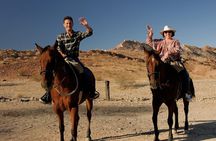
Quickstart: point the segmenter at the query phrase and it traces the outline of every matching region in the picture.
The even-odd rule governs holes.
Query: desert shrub
[[[22,68],[18,70],[17,71],[17,75],[19,76],[28,77],[28,79],[31,75],[31,72],[28,72],[30,71],[24,68],[22,70]]]
[[[136,82],[136,80],[132,77],[134,76],[130,75],[123,73],[124,74],[118,73],[120,74],[116,75],[115,79],[118,84],[119,82],[119,85],[121,89],[125,89],[133,87],[133,86]]]

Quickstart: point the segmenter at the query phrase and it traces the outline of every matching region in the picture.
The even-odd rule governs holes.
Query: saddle
[[[86,91],[91,90],[91,78],[93,74],[92,73],[88,68],[83,66],[84,65],[80,65],[78,66],[80,67],[76,67],[79,65],[75,65],[73,64],[75,63],[70,63],[66,62],[68,63],[70,68],[74,74],[71,74],[76,76],[74,77],[77,77],[79,85],[80,85],[79,87],[81,91]],[[81,68],[82,66],[82,69],[79,68]],[[81,70],[83,71],[80,71]]]
[[[65,60],[69,66],[73,73],[77,79],[77,84],[79,84],[79,89],[82,94],[82,92],[86,92],[90,93],[90,96],[96,98],[99,96],[99,95],[94,92],[96,92],[95,85],[95,79],[94,75],[91,70],[83,65],[79,60],[80,59],[65,58]]]

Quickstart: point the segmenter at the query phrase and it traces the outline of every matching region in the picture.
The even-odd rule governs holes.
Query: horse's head
[[[40,54],[40,74],[42,77],[41,85],[44,89],[48,90],[52,87],[54,75],[54,70],[56,63],[56,58],[54,57],[56,57],[55,53],[56,51],[53,47],[49,46],[47,46],[44,48],[40,47],[39,45],[35,44],[36,45],[36,49]]]
[[[151,89],[156,89],[160,87],[160,72],[159,70],[161,61],[159,55],[159,53],[153,49],[153,48],[146,44],[143,44],[145,59],[147,70],[149,80]]]

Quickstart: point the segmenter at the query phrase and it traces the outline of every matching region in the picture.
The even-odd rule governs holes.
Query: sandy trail
[[[151,100],[151,95],[148,84],[147,82],[140,82],[139,85],[126,89],[120,89],[118,83],[111,82],[111,100],[109,101],[105,100],[104,86],[104,82],[97,82],[97,90],[101,92],[101,95],[99,99],[95,100],[91,127],[92,131],[92,137],[94,141],[151,141],[154,137],[153,127],[151,119],[152,115]],[[11,80],[13,81],[0,82],[0,97],[9,98],[12,100],[4,103],[1,98],[0,107],[0,140],[15,141],[58,141],[59,139],[58,123],[55,113],[53,113],[51,105],[44,105],[37,101],[37,100],[44,92],[39,83],[31,80]],[[216,140],[216,80],[195,80],[194,84],[196,92],[196,98],[190,103],[189,120],[189,131],[186,135],[183,131],[184,119],[182,100],[178,101],[179,111],[179,119],[180,129],[177,134],[174,134],[174,141],[211,141]],[[160,132],[160,139],[163,141],[167,140],[168,135],[167,112],[165,105],[162,105],[158,118],[158,124]],[[78,130],[78,140],[83,141],[85,138],[87,118],[86,117],[85,105],[83,102],[79,110],[80,118]],[[65,112],[65,140],[70,140],[70,126],[68,114],[69,113]],[[31,98],[29,102],[19,100],[24,97]]]

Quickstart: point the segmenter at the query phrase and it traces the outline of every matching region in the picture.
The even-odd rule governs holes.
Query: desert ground
[[[152,98],[147,77],[145,62],[142,49],[140,43],[135,41],[125,40],[113,49],[109,50],[99,50],[81,51],[80,54],[81,61],[92,70],[96,78],[96,88],[101,94],[99,98],[94,101],[93,115],[91,125],[93,141],[153,141],[154,135],[152,120],[152,109],[151,102]],[[45,93],[40,84],[41,75],[40,77],[39,56],[33,51],[18,51],[11,49],[7,50],[0,50],[0,141],[59,141],[59,133],[57,116],[52,110],[52,105],[44,105],[37,100]],[[180,129],[173,136],[175,141],[216,141],[216,60],[216,48],[207,46],[200,48],[192,46],[185,46],[185,51],[183,55],[186,60],[185,65],[191,76],[194,82],[195,92],[196,96],[190,104],[189,109],[189,131],[184,133],[184,113],[182,100],[178,100],[179,114],[179,121]],[[158,125],[160,132],[159,138],[163,141],[168,139],[167,109],[166,105],[161,106],[158,118]],[[85,102],[79,106],[80,119],[78,129],[78,141],[85,140],[87,120],[85,106]],[[70,140],[70,125],[68,113],[65,111],[65,141]],[[110,80],[110,91],[111,99],[107,100],[105,94],[105,80]]]
[[[151,100],[151,94],[148,81],[139,81],[128,87],[123,87],[117,82],[110,82],[110,91],[111,99],[107,101],[105,94],[105,86],[104,81],[97,81],[97,89],[101,94],[99,98],[94,101],[93,115],[91,127],[92,131],[92,139],[95,141],[152,141],[154,138],[153,125],[151,119],[152,115]],[[56,115],[52,110],[52,105],[45,105],[39,102],[38,99],[44,92],[40,85],[40,82],[29,79],[24,79],[20,80],[16,80],[0,81],[0,96],[1,100],[0,105],[0,140],[5,141],[58,141],[59,139],[58,123]],[[179,111],[179,120],[180,128],[177,133],[174,134],[174,141],[212,141],[216,140],[216,95],[216,79],[198,80],[194,80],[196,96],[190,104],[189,117],[189,130],[186,134],[183,129],[184,123],[184,116],[182,99],[178,101]],[[158,118],[158,124],[160,132],[160,139],[163,141],[167,140],[168,135],[167,112],[167,107],[162,104]],[[80,141],[85,140],[86,126],[87,121],[85,107],[84,103],[80,105],[79,113],[80,117],[78,132],[78,140]],[[70,124],[68,114],[69,113],[65,112],[65,139],[70,141]]]

